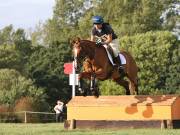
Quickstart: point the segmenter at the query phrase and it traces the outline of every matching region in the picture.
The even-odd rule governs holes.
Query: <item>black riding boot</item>
[[[116,61],[117,59],[118,65],[118,69],[121,76],[121,78],[125,76],[125,73],[124,68],[121,62],[121,60],[119,56],[115,57]]]

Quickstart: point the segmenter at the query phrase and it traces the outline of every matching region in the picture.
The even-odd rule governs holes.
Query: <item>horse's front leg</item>
[[[99,97],[99,92],[96,82],[96,74],[94,73],[90,75],[92,76],[91,77],[90,88],[92,95],[97,96],[95,97]]]
[[[89,72],[83,72],[79,74],[78,79],[79,80],[78,83],[78,89],[82,95],[83,94],[85,97],[86,93],[86,92],[83,87],[83,79],[82,81],[83,77],[85,79],[89,79],[90,81],[91,75]]]
[[[96,76],[94,72],[93,74],[91,74],[90,89],[92,92],[95,88],[95,82]]]
[[[89,79],[89,81],[91,77],[91,73],[89,72],[84,71],[80,73],[78,77],[80,79],[84,78],[85,79]]]

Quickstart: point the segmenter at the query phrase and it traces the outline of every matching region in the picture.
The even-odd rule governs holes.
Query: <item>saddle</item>
[[[115,60],[115,56],[114,56],[112,48],[109,46],[108,45],[103,45],[104,48],[105,48],[107,55],[112,65],[114,66],[117,65],[118,62],[117,62],[117,60]],[[119,53],[119,57],[120,57],[121,63],[122,65],[126,64],[126,59],[125,56],[123,54]],[[115,60],[115,61],[114,60]]]

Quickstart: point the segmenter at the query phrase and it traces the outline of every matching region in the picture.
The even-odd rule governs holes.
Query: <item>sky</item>
[[[1,29],[11,24],[15,27],[14,28],[32,29],[40,22],[44,22],[48,19],[52,17],[53,12],[53,8],[55,5],[55,0],[0,0],[0,29]]]

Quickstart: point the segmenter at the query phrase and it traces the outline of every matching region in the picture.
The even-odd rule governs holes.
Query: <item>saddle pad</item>
[[[114,65],[116,64],[114,63],[112,57],[107,49],[107,45],[103,45],[107,53],[109,59],[113,66]],[[119,56],[121,60],[122,65],[123,64],[126,64],[126,59],[124,55],[120,53],[119,52]]]
[[[121,60],[122,65],[123,64],[126,64],[126,59],[124,55],[120,53],[119,52],[119,56]]]

